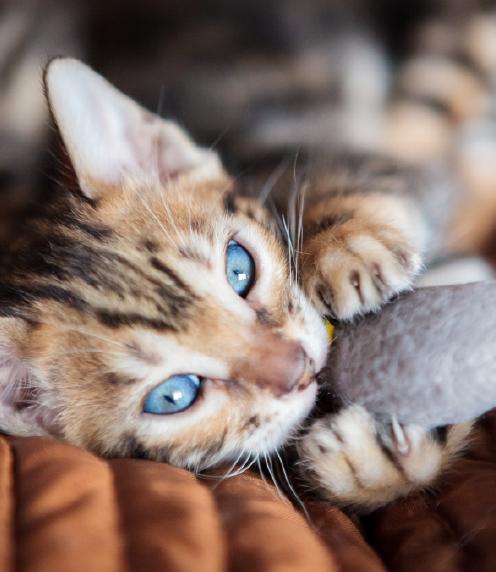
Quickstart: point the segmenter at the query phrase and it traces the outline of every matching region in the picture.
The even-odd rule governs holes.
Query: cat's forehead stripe
[[[188,293],[192,297],[194,296],[192,292],[189,287],[185,284],[173,270],[165,264],[159,259],[153,255],[150,260],[150,264],[157,270],[166,276],[178,289]]]
[[[0,285],[0,297],[3,312],[15,315],[21,308],[24,313],[29,312],[37,300],[49,300],[92,316],[107,327],[116,328],[123,326],[139,325],[162,331],[166,330],[179,331],[185,326],[191,314],[190,308],[198,299],[191,289],[166,262],[158,258],[158,254],[146,255],[136,256],[134,251],[128,254],[125,244],[120,244],[117,239],[97,225],[83,229],[84,236],[80,235],[81,223],[72,225],[70,217],[58,221],[59,225],[53,225],[49,233],[43,233],[45,221],[30,243],[17,251],[11,262],[13,270],[8,273],[4,284]]]
[[[88,220],[83,220],[79,217],[71,210],[61,210],[58,205],[45,211],[37,212],[31,223],[48,224],[52,229],[54,226],[79,231],[84,235],[102,242],[112,237],[114,231],[108,226],[101,223],[93,222],[90,223]]]
[[[190,260],[199,264],[210,270],[212,266],[211,260],[203,253],[196,249],[190,247],[184,246],[179,246],[178,251],[179,255],[183,258]]]
[[[110,328],[115,329],[125,326],[133,326],[138,325],[161,331],[179,331],[179,323],[177,323],[171,319],[167,319],[155,318],[144,315],[137,312],[124,312],[101,309],[97,309],[95,313],[96,318],[105,326]]]
[[[226,192],[223,198],[223,204],[224,208],[227,212],[235,215],[238,209],[236,203],[235,197],[235,192],[230,190],[230,191]]]
[[[141,242],[140,247],[141,248],[152,254],[155,254],[160,251],[160,245],[155,241],[151,239],[146,239]]]
[[[106,383],[112,386],[127,386],[132,385],[140,381],[135,378],[130,377],[121,373],[111,372],[104,375],[104,379]]]

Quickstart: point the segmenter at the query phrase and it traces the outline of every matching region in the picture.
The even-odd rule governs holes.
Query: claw
[[[405,432],[403,428],[394,415],[392,418],[391,425],[392,437],[395,444],[397,450],[400,454],[405,456],[409,454],[410,449],[410,445],[406,436]]]

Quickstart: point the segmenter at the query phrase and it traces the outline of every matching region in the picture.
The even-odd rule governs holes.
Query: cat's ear
[[[120,92],[102,77],[80,61],[69,58],[56,58],[49,63],[44,74],[45,87],[49,106],[77,176],[82,192],[91,198],[96,198],[98,183],[114,185],[123,183],[126,178],[158,180],[164,182],[185,173],[193,173],[200,178],[208,178],[221,173],[221,167],[217,155],[211,151],[197,146],[177,124],[162,119],[146,110]]]
[[[39,435],[47,432],[43,425],[43,418],[42,408],[38,407],[36,401],[37,386],[35,377],[28,365],[20,356],[20,349],[26,336],[27,326],[23,319],[0,317],[0,431],[20,435]]]

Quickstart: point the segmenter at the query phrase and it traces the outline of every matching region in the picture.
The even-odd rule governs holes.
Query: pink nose
[[[245,358],[237,360],[232,373],[234,379],[255,384],[262,388],[266,388],[279,395],[289,392],[297,386],[299,382],[305,380],[309,359],[301,344],[293,340],[286,340],[273,334],[263,334],[250,347]]]

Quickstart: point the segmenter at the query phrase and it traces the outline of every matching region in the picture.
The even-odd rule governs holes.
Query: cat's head
[[[105,455],[142,456],[196,468],[250,453],[254,456],[280,446],[313,406],[316,392],[315,373],[322,367],[326,352],[326,337],[320,318],[290,278],[285,249],[266,222],[263,208],[233,197],[233,184],[213,151],[196,146],[179,127],[144,110],[79,61],[57,58],[46,68],[45,81],[48,102],[78,184],[76,191],[62,189],[56,200],[31,219],[27,230],[13,242],[0,283],[0,428],[20,434],[52,434]]]

